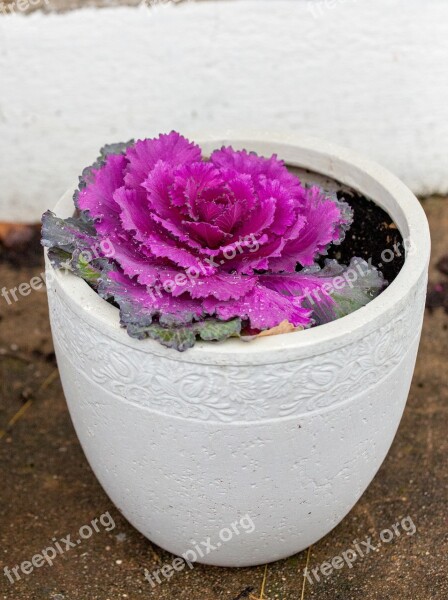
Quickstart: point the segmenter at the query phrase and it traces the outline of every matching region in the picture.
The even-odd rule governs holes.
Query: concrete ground
[[[45,291],[36,291],[9,304],[0,296],[0,371],[1,381],[0,420],[0,600],[109,600],[154,598],[158,600],[235,600],[244,598],[270,600],[445,600],[448,596],[447,524],[448,470],[447,459],[448,405],[447,366],[448,348],[448,315],[440,308],[427,313],[417,367],[405,415],[390,453],[368,490],[344,521],[323,540],[294,557],[268,566],[235,570],[199,566],[178,573],[153,589],[144,578],[144,568],[153,571],[174,558],[146,540],[124,520],[102,490],[85,459],[72,426],[62,392],[50,336]],[[370,536],[375,547],[381,532],[404,520],[409,534],[411,521],[417,529],[413,535],[401,534],[357,561],[311,583],[302,576],[304,567],[314,568],[353,547],[353,540],[364,541]],[[55,558],[52,566],[45,564],[16,580],[12,569],[70,534],[75,539],[80,528],[108,511],[117,526],[108,532],[104,527],[76,547],[65,550]],[[3,249],[0,254],[0,287],[13,288],[43,272],[39,248],[31,239],[22,253]],[[448,199],[433,198],[422,201],[431,223],[434,247],[431,279],[435,282],[448,279],[433,266],[447,251]],[[14,582],[3,572],[7,566]]]

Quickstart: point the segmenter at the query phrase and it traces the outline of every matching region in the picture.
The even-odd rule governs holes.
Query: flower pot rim
[[[399,228],[404,239],[409,239],[415,252],[407,253],[404,265],[397,277],[383,293],[364,307],[336,321],[303,331],[260,338],[247,342],[234,338],[219,343],[198,341],[194,347],[182,353],[164,347],[154,340],[137,340],[130,337],[119,324],[119,310],[104,300],[79,277],[52,269],[47,257],[47,274],[52,273],[51,282],[67,306],[93,327],[126,345],[147,353],[193,363],[224,364],[253,364],[283,362],[303,356],[310,356],[343,347],[380,327],[406,306],[408,296],[425,282],[430,253],[430,234],[426,216],[417,198],[398,178],[382,167],[350,150],[315,138],[296,136],[283,139],[257,136],[257,139],[222,139],[200,143],[205,155],[222,145],[231,145],[236,149],[246,149],[266,156],[276,154],[289,166],[307,169],[336,180],[370,198],[390,215]],[[58,217],[67,218],[73,214],[73,187],[62,196],[54,211]]]

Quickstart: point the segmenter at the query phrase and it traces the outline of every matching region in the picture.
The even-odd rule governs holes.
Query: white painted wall
[[[74,180],[84,165],[92,161],[102,143],[152,135],[175,128],[199,138],[228,136],[247,137],[273,132],[291,137],[306,133],[346,145],[374,158],[398,174],[418,193],[448,192],[448,4],[447,0],[249,0],[215,1],[139,8],[84,9],[61,14],[0,17],[0,219],[28,221],[37,219]]]

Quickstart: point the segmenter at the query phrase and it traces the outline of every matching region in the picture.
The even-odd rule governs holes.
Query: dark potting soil
[[[371,260],[371,264],[380,270],[389,284],[396,278],[404,264],[405,258],[405,249],[403,245],[403,238],[396,225],[388,214],[372,201],[353,191],[344,191],[337,194],[339,199],[343,199],[350,204],[354,212],[354,221],[344,240],[340,246],[334,245],[330,247],[328,254],[325,258],[336,258],[340,263],[348,265],[352,257],[360,257],[367,261]]]

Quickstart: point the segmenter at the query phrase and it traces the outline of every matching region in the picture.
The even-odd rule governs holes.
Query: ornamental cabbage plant
[[[252,152],[223,147],[205,159],[199,146],[174,132],[156,138],[106,146],[95,163],[84,170],[74,197],[74,217],[62,220],[48,210],[43,216],[42,242],[54,267],[67,270],[84,279],[103,298],[119,307],[121,324],[133,338],[154,338],[164,345],[182,351],[193,346],[197,339],[218,341],[233,336],[254,336],[285,324],[295,330],[323,324],[345,315],[365,305],[382,291],[386,284],[381,274],[364,260],[354,257],[349,265],[340,265],[334,260],[321,261],[331,244],[341,244],[352,223],[353,213],[349,205],[315,186],[305,186],[275,155],[267,159]]]

